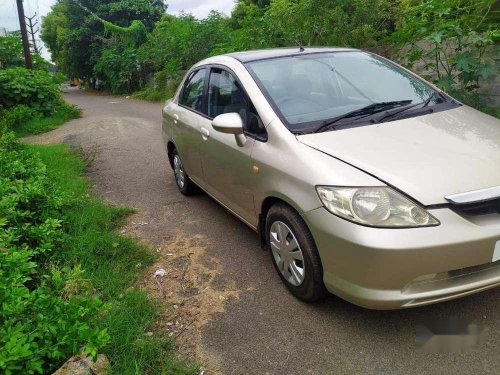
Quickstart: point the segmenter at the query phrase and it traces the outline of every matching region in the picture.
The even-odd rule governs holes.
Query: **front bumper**
[[[373,309],[394,309],[418,306],[444,301],[500,286],[500,261],[493,262],[493,255],[495,247],[500,238],[500,216],[496,214],[475,220],[468,220],[447,208],[436,209],[428,211],[441,222],[440,226],[408,229],[387,229],[373,228],[357,225],[337,217],[322,207],[308,212],[304,216],[318,247],[324,270],[324,283],[329,291],[357,305]]]

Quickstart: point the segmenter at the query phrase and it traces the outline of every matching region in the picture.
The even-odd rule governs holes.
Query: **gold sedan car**
[[[395,309],[429,304],[464,296],[500,285],[500,121],[464,105],[404,68],[375,54],[353,49],[329,48],[295,48],[242,52],[209,58],[196,64],[186,75],[175,96],[165,104],[163,111],[163,136],[179,190],[186,196],[201,188],[259,234],[281,279],[295,296],[306,301],[317,300],[328,291],[360,306],[377,309]]]

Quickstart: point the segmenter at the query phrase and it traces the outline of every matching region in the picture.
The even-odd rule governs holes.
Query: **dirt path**
[[[161,105],[107,96],[99,96],[72,89],[65,98],[84,109],[85,115],[52,132],[32,138],[39,143],[66,143],[81,148],[94,158],[89,177],[96,194],[114,203],[132,206],[137,210],[124,230],[138,236],[159,253],[159,259],[141,284],[162,301],[163,319],[160,326],[177,339],[181,352],[204,359],[210,374],[220,371],[226,374],[500,374],[500,289],[443,304],[404,311],[378,312],[361,309],[334,297],[313,306],[301,303],[289,295],[273,269],[268,255],[260,249],[258,238],[253,232],[205,195],[187,198],[178,193],[163,147],[160,128]],[[415,343],[417,326],[429,320],[444,320],[454,316],[476,323],[485,328],[484,340],[473,349],[461,354],[429,354],[419,351]],[[152,275],[159,267],[168,272],[158,285]]]

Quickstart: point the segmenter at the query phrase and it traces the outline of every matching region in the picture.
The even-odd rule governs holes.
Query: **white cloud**
[[[0,0],[0,27],[4,27],[9,31],[19,30],[19,20],[17,12],[16,0]],[[38,23],[37,27],[40,27],[41,17],[45,16],[50,10],[51,7],[57,0],[24,0],[24,10],[26,16],[30,17],[37,13],[38,17]],[[42,53],[43,57],[50,60],[50,55],[44,47]],[[38,37],[38,44],[42,43]]]
[[[167,12],[173,14],[177,15],[182,11],[193,14],[196,18],[204,18],[208,15],[211,10],[217,10],[229,16],[235,4],[233,0],[213,0],[209,1],[203,0],[167,0],[168,6]]]

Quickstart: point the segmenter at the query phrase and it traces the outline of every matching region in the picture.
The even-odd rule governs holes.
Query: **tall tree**
[[[93,76],[94,67],[105,49],[113,46],[115,42],[105,34],[102,19],[118,26],[127,27],[135,20],[143,23],[148,30],[152,30],[155,24],[165,12],[165,6],[162,1],[152,0],[58,0],[49,13],[44,19],[42,25],[41,37],[47,46],[55,63],[67,74],[85,79]]]

